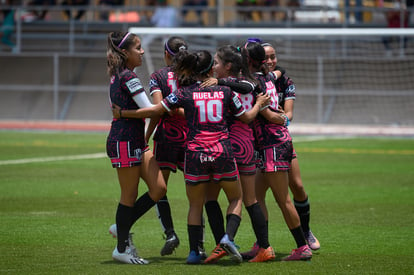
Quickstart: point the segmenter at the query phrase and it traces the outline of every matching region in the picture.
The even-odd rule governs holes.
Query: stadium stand
[[[206,21],[215,26],[220,23],[232,27],[259,27],[275,30],[275,35],[264,38],[276,45],[280,64],[287,69],[289,74],[297,85],[298,100],[296,104],[295,123],[344,124],[356,124],[375,125],[385,124],[414,126],[414,114],[412,108],[414,101],[414,82],[409,72],[414,71],[414,38],[409,39],[407,48],[403,52],[399,51],[399,41],[394,42],[395,52],[392,57],[384,56],[384,48],[380,36],[355,39],[314,39],[278,37],[276,29],[290,27],[303,27],[304,22],[273,22],[265,21],[252,23],[238,22],[237,18],[224,22],[211,20],[208,14],[217,11],[211,0],[206,10]],[[78,21],[66,21],[61,16],[62,7],[50,7],[48,20],[25,22],[18,20],[13,40],[18,42],[18,51],[14,52],[2,45],[0,49],[0,64],[2,71],[0,78],[0,91],[3,97],[0,106],[0,119],[39,120],[111,120],[107,93],[108,81],[105,70],[106,34],[115,30],[127,30],[131,27],[151,27],[143,15],[139,22],[113,22],[99,20],[100,5],[90,5],[86,17]],[[240,43],[246,38],[242,35],[233,37],[207,35],[187,37],[192,48],[206,48],[213,52],[218,45]],[[162,38],[157,38],[145,49],[151,62],[147,62],[137,71],[144,83],[148,83],[150,69],[162,67]],[[386,27],[385,19],[381,16],[383,9],[375,12],[369,7],[372,20],[364,26],[352,26],[352,29],[367,27]],[[149,11],[151,7],[137,6],[138,1],[127,1],[122,11]],[[324,21],[308,23],[306,27],[337,27],[344,23],[329,24]],[[184,26],[191,26],[191,14]],[[230,8],[221,12],[225,14],[229,13]],[[389,114],[383,110],[393,110]],[[321,88],[321,76],[324,80]],[[323,96],[319,93],[323,88]]]

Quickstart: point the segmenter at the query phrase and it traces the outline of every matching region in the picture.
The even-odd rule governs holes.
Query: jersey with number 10
[[[229,120],[231,115],[238,116],[242,115],[245,111],[236,94],[230,88],[223,86],[215,86],[200,88],[200,82],[192,85],[181,88],[176,93],[172,93],[162,101],[163,106],[168,110],[177,107],[183,107],[185,111],[185,116],[189,130],[188,137],[187,150],[210,153],[218,153],[219,155],[224,151],[231,150],[231,145],[229,139]]]

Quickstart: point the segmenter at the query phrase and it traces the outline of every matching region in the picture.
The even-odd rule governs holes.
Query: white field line
[[[46,157],[40,158],[30,158],[22,159],[10,160],[6,160],[0,161],[0,165],[9,165],[18,164],[37,163],[41,162],[62,161],[72,160],[89,159],[94,159],[107,157],[107,153],[96,153],[94,154],[75,155],[67,156]]]
[[[4,160],[0,161],[0,165],[10,165],[19,164],[38,163],[42,162],[63,161],[73,160],[88,159],[94,159],[107,157],[107,153],[97,153],[93,154],[76,155],[68,156],[45,157],[41,158],[30,158],[11,160]],[[320,136],[311,136],[307,137],[300,137],[294,138],[294,143],[301,142],[310,142],[328,139],[332,139],[334,137]],[[352,138],[350,137],[341,137],[341,139],[348,138]]]
[[[311,142],[324,140],[341,139],[351,139],[355,137],[349,136],[344,136],[338,137],[326,136],[320,135],[322,136],[304,136],[292,137],[293,144],[301,142]]]

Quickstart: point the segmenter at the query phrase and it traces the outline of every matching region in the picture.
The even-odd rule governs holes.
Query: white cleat
[[[136,250],[131,248],[127,246],[125,251],[124,253],[120,253],[117,248],[117,246],[114,250],[112,254],[112,257],[113,259],[123,263],[130,264],[140,264],[142,265],[147,264],[150,262],[140,257],[136,254]]]

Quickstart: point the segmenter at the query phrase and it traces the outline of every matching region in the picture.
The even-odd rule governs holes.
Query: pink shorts
[[[285,143],[282,149],[279,145],[278,147],[273,147],[259,150],[259,156],[260,160],[259,164],[259,168],[263,172],[287,171],[290,169],[292,157],[292,147]],[[290,143],[291,146],[291,142],[286,142]]]
[[[221,181],[236,181],[238,178],[238,171],[235,159],[224,154],[218,157],[214,157],[203,152],[187,151],[185,155],[185,160],[184,175],[186,184],[194,185],[211,181],[217,183]]]
[[[118,168],[138,166],[142,164],[142,157],[145,152],[149,150],[148,144],[143,148],[138,147],[130,141],[107,141],[107,153],[111,161],[113,168]]]

